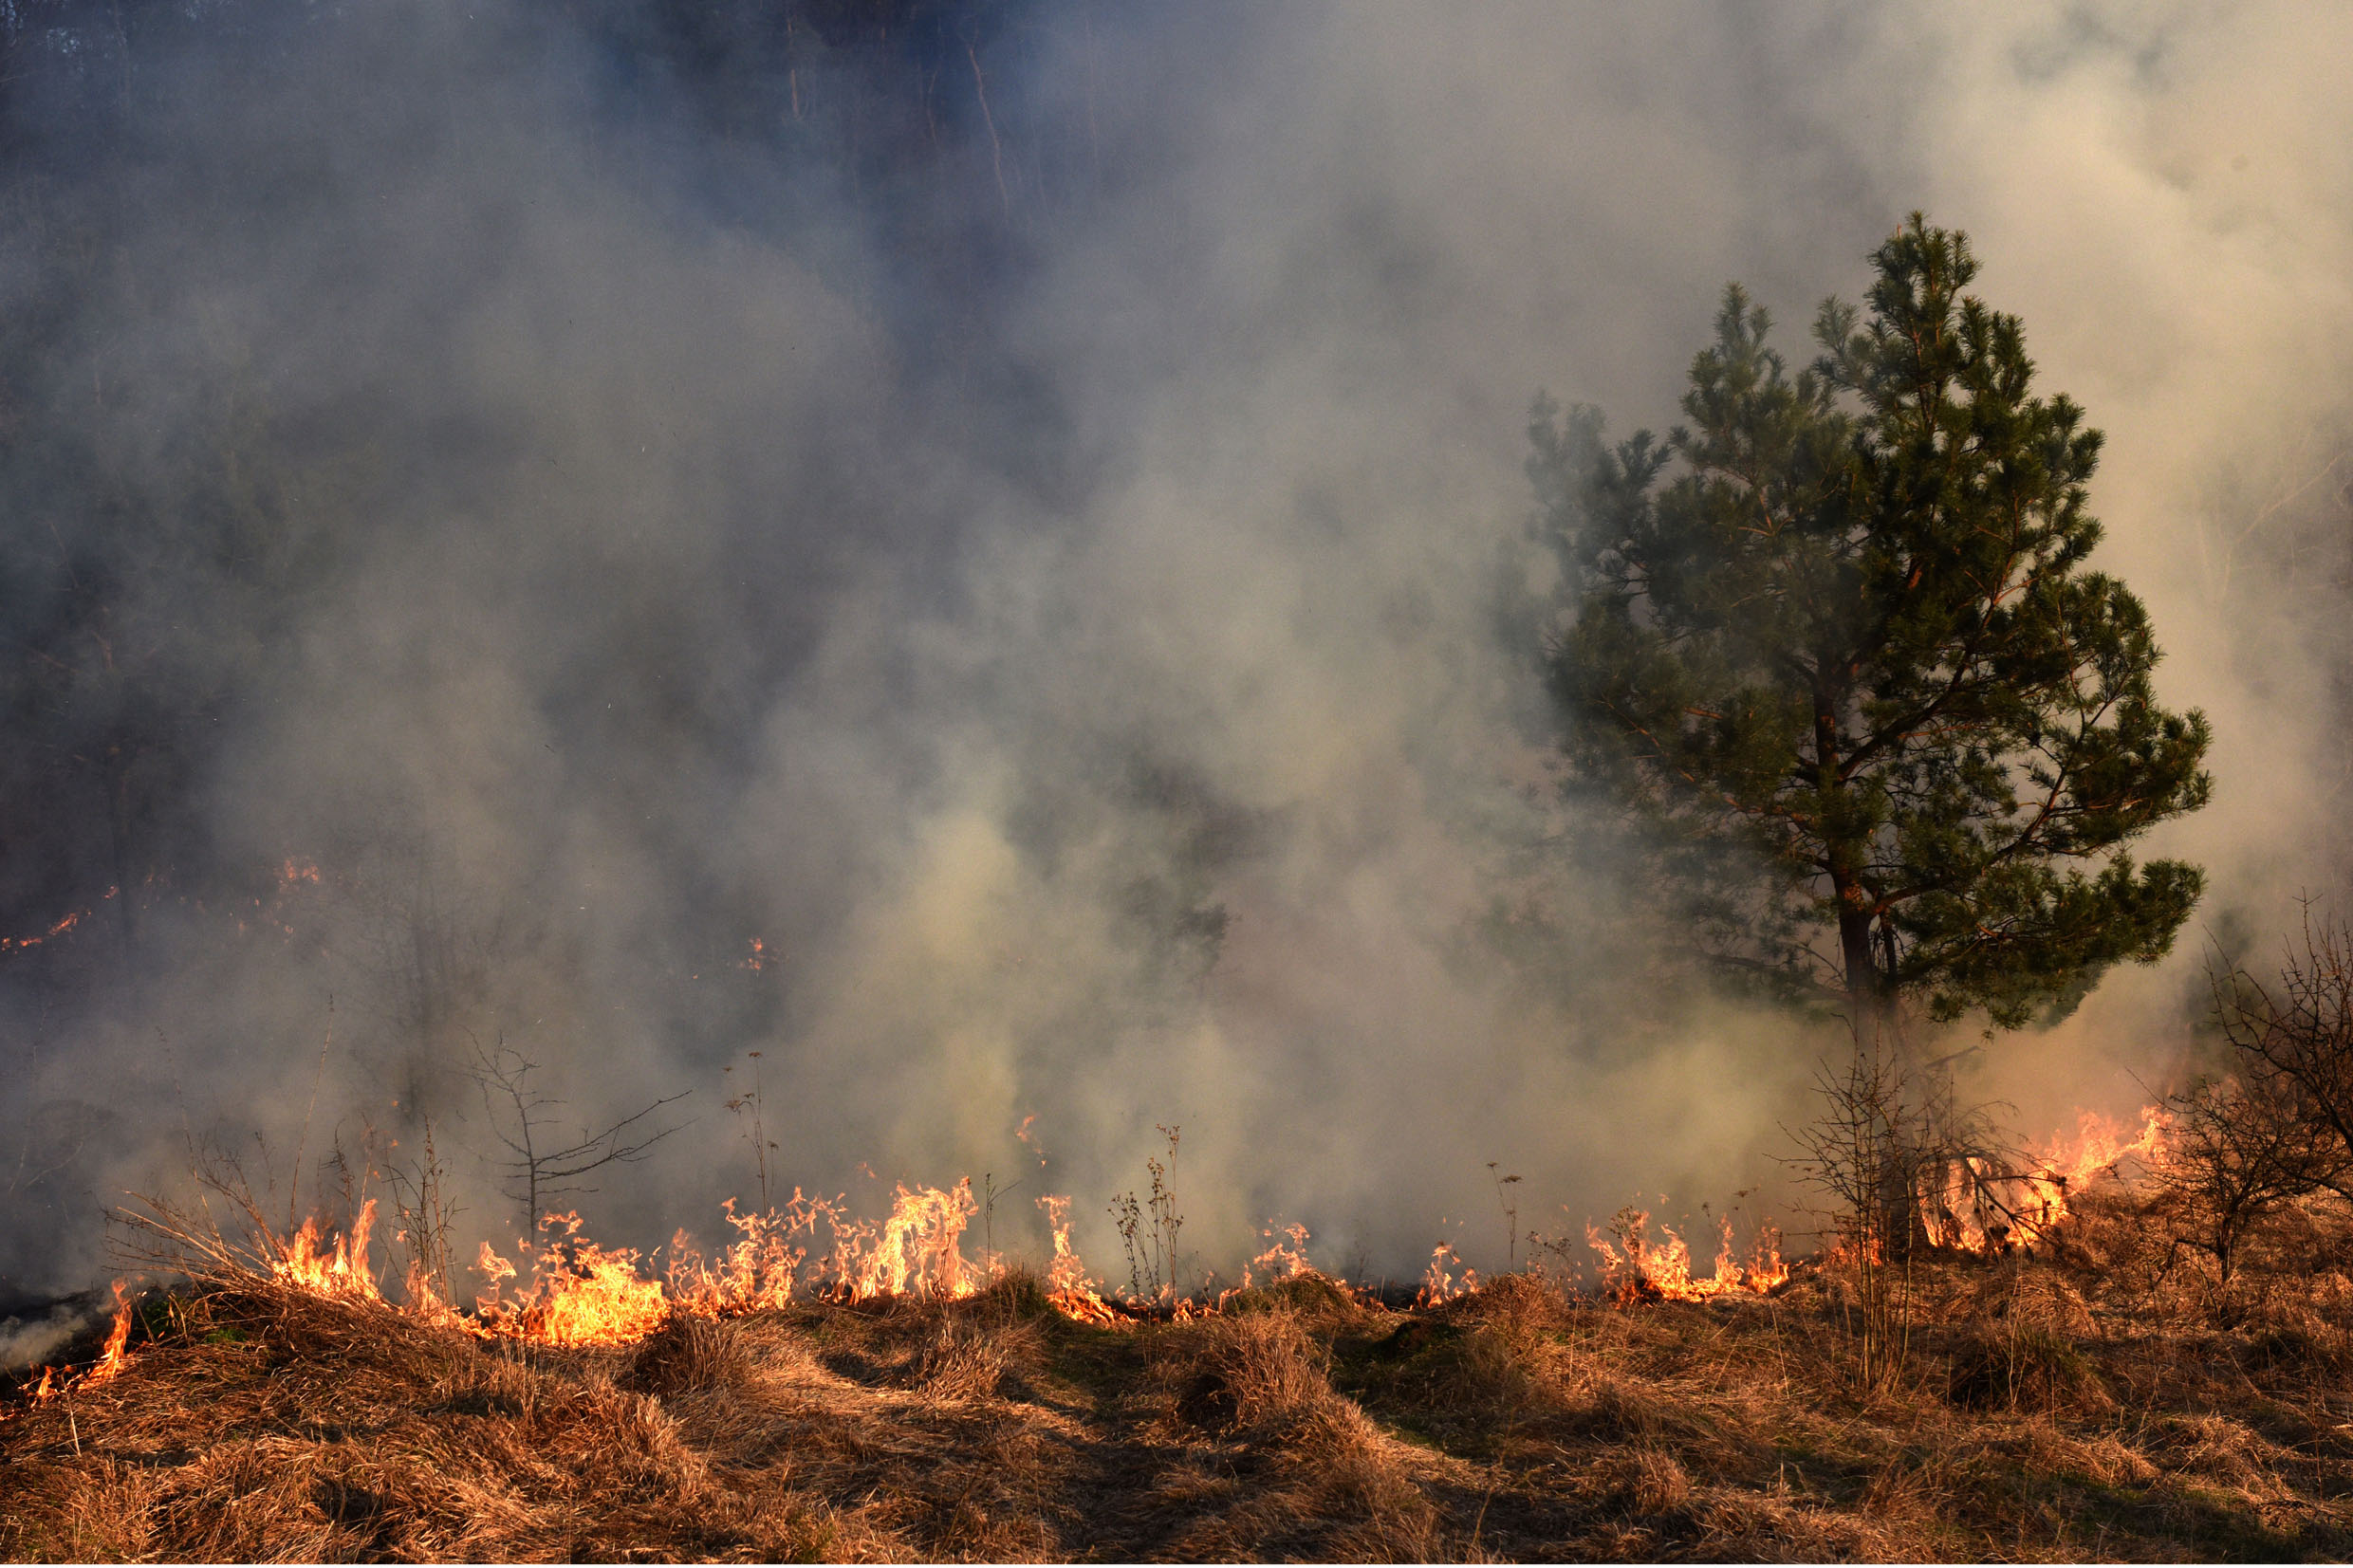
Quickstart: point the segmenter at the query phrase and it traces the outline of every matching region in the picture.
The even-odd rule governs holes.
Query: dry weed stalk
[[[1166,1163],[1156,1156],[1147,1157],[1148,1195],[1140,1200],[1134,1191],[1114,1198],[1108,1208],[1122,1241],[1131,1276],[1129,1301],[1155,1304],[1175,1301],[1178,1293],[1176,1282],[1177,1236],[1184,1222],[1176,1209],[1176,1199],[1168,1179],[1178,1154],[1180,1127],[1163,1124],[1157,1129],[1167,1140]]]

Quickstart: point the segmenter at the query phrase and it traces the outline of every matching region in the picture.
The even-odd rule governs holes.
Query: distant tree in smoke
[[[2159,822],[2206,803],[2206,718],[2159,707],[2150,679],[2160,655],[2142,604],[2120,581],[2084,567],[2102,531],[2084,507],[2102,439],[2066,396],[2037,397],[2020,323],[1963,292],[1977,268],[1965,236],[1914,216],[1877,251],[1867,312],[1831,299],[1816,318],[1820,358],[1795,375],[1767,343],[1769,318],[1736,285],[1727,290],[1714,342],[1693,360],[1685,427],[1605,444],[1599,414],[1539,402],[1531,428],[1542,529],[1565,564],[1566,623],[1546,648],[1546,666],[1576,779],[1619,800],[1638,821],[1654,884],[1722,964],[1783,991],[1842,1004],[1861,1037],[1886,1031],[1909,996],[1944,1021],[1976,1010],[2001,1028],[2070,1010],[2109,965],[2160,957],[2200,895],[2202,873],[2177,859],[2136,865],[2125,847]]]

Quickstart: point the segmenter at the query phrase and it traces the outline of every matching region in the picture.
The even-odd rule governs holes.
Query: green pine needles
[[[1832,299],[1815,321],[1821,357],[1795,374],[1767,342],[1769,319],[1737,286],[1728,288],[1714,344],[1694,359],[1681,428],[1607,445],[1598,412],[1538,401],[1531,424],[1541,528],[1562,556],[1569,615],[1545,656],[1575,779],[1609,791],[1638,821],[1660,895],[1718,961],[1788,992],[1839,1001],[1859,1031],[1882,1027],[1915,996],[1940,1021],[1979,1010],[2000,1028],[2070,1010],[2109,965],[2163,955],[2202,891],[2199,868],[2165,858],[2137,866],[2124,847],[2155,825],[2208,801],[2206,718],[2159,708],[2150,679],[2160,655],[2142,604],[2121,581],[2084,566],[2102,533],[2084,505],[2103,439],[2066,396],[2036,397],[2019,321],[1962,292],[1976,270],[1966,237],[1914,215],[1877,253],[1867,313]]]

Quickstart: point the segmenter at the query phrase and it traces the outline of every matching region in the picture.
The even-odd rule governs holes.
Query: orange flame
[[[809,1249],[788,1240],[801,1229],[812,1230],[820,1210],[797,1190],[784,1212],[737,1214],[732,1197],[723,1205],[727,1220],[738,1232],[737,1240],[707,1263],[682,1229],[674,1235],[667,1277],[671,1298],[682,1308],[710,1317],[788,1305]]]
[[[1037,1119],[1035,1112],[1025,1116],[1015,1133],[1015,1137],[1036,1156],[1042,1169],[1047,1162],[1047,1156],[1031,1127]]]
[[[1946,1170],[1942,1180],[1921,1195],[1922,1227],[1935,1245],[1968,1251],[1993,1252],[2044,1241],[2069,1213],[2069,1188],[2113,1173],[2123,1160],[2153,1158],[2170,1135],[2173,1118],[2159,1106],[2144,1107],[2136,1131],[2091,1111],[2081,1113],[2075,1139],[2053,1135],[2042,1155],[2023,1171],[2004,1169],[2000,1162],[1976,1156],[1955,1160]]]
[[[367,1199],[351,1226],[348,1238],[337,1238],[331,1246],[323,1244],[317,1218],[306,1218],[291,1242],[284,1245],[270,1266],[274,1277],[324,1296],[380,1301],[381,1298],[366,1262],[369,1233],[376,1212],[376,1199]]]
[[[18,938],[0,938],[0,950],[32,949],[75,928],[88,911],[78,911],[65,915],[40,935]]]
[[[1688,1244],[1672,1226],[1661,1226],[1665,1241],[1655,1244],[1648,1239],[1649,1213],[1628,1207],[1613,1222],[1617,1246],[1590,1224],[1587,1227],[1588,1245],[1601,1256],[1604,1291],[1621,1306],[1646,1301],[1695,1301],[1740,1294],[1767,1294],[1790,1277],[1780,1254],[1778,1227],[1769,1225],[1759,1227],[1745,1265],[1739,1259],[1730,1216],[1718,1218],[1720,1244],[1712,1279],[1693,1277]]]
[[[1280,1227],[1269,1221],[1261,1230],[1261,1236],[1271,1244],[1244,1266],[1241,1287],[1250,1289],[1255,1269],[1266,1269],[1270,1282],[1295,1278],[1315,1272],[1306,1253],[1310,1233],[1304,1225],[1295,1223]]]
[[[854,1300],[918,1294],[953,1300],[974,1294],[972,1267],[960,1257],[960,1236],[977,1206],[966,1178],[949,1190],[898,1186],[893,1210],[871,1247],[843,1273],[839,1282],[843,1294]]]
[[[1048,1268],[1048,1301],[1068,1319],[1100,1326],[1110,1326],[1121,1321],[1118,1313],[1101,1297],[1070,1243],[1068,1211],[1070,1199],[1060,1194],[1038,1197],[1037,1206],[1047,1214],[1054,1250]]]
[[[40,1404],[76,1390],[101,1385],[118,1376],[127,1363],[127,1342],[132,1323],[133,1305],[125,1297],[121,1280],[111,1282],[117,1305],[113,1322],[99,1359],[81,1374],[61,1379],[54,1366],[42,1366],[40,1382],[26,1393],[29,1403]]]
[[[533,1288],[512,1303],[500,1300],[500,1282],[517,1273],[513,1264],[483,1245],[478,1265],[491,1279],[491,1293],[477,1301],[479,1330],[488,1337],[527,1338],[560,1345],[621,1344],[639,1338],[660,1327],[672,1308],[659,1282],[643,1277],[638,1270],[639,1254],[633,1249],[606,1249],[576,1240],[581,1222],[576,1213],[545,1216],[540,1228],[552,1234],[535,1261]]]
[[[125,1299],[120,1280],[111,1284],[118,1309],[99,1360],[79,1381],[81,1386],[94,1386],[110,1380],[120,1373],[127,1361],[126,1350],[132,1317],[132,1304]]]
[[[485,1243],[475,1264],[490,1288],[476,1298],[472,1330],[488,1337],[527,1338],[563,1344],[621,1343],[650,1334],[674,1311],[719,1317],[787,1305],[804,1290],[822,1299],[850,1302],[907,1295],[956,1300],[975,1293],[977,1271],[960,1255],[960,1237],[976,1206],[967,1180],[949,1189],[899,1187],[892,1213],[880,1224],[845,1218],[841,1200],[806,1197],[798,1189],[785,1208],[765,1214],[738,1214],[732,1199],[723,1207],[738,1239],[707,1259],[682,1231],[673,1237],[670,1259],[660,1280],[643,1273],[635,1249],[609,1249],[580,1240],[578,1214],[548,1215],[542,1230],[560,1230],[530,1259],[531,1285],[510,1301],[503,1295],[503,1284],[522,1270]],[[820,1223],[831,1233],[831,1248],[805,1275]]]
[[[1452,1243],[1441,1242],[1435,1246],[1415,1304],[1421,1307],[1431,1307],[1477,1290],[1479,1282],[1475,1270],[1462,1265]],[[1458,1282],[1452,1273],[1453,1267],[1461,1267],[1462,1271]]]

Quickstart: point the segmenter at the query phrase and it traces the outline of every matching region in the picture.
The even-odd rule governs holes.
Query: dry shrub
[[[681,1442],[678,1421],[655,1399],[621,1388],[608,1377],[593,1373],[584,1376],[563,1413],[567,1417],[555,1437],[555,1446],[577,1452],[584,1444],[593,1448],[595,1461],[627,1479],[652,1482],[671,1490],[684,1502],[699,1493],[704,1478],[704,1462]]]
[[[1967,1409],[2042,1412],[2106,1410],[2114,1401],[2077,1342],[2098,1333],[2098,1324],[2081,1291],[2055,1271],[2013,1257],[1961,1287],[1949,1301],[1946,1316],[1959,1319],[1949,1340],[1947,1396],[1953,1404]]]
[[[211,1335],[226,1343],[259,1337],[291,1359],[402,1377],[446,1374],[467,1364],[478,1354],[474,1340],[423,1322],[382,1301],[328,1300],[292,1284],[270,1279],[249,1279],[206,1294],[189,1315],[187,1333]]]
[[[1364,1381],[1368,1391],[1451,1417],[1508,1423],[1530,1411],[1564,1409],[1576,1358],[1558,1333],[1574,1309],[1556,1288],[1528,1275],[1508,1275],[1450,1304],[1440,1316],[1410,1318],[1371,1347]]]
[[[1321,1508],[1338,1525],[1328,1536],[1323,1555],[1329,1560],[1419,1563],[1463,1557],[1478,1559],[1447,1543],[1439,1514],[1407,1477],[1368,1448],[1359,1448],[1330,1466]]]
[[[1237,1487],[1194,1469],[1179,1474],[1172,1490],[1201,1512],[1155,1551],[1183,1559],[1428,1561],[1451,1556],[1440,1515],[1403,1468],[1400,1446],[1385,1438],[1354,1402],[1335,1393],[1327,1380],[1325,1354],[1297,1312],[1272,1306],[1239,1316],[1223,1315],[1172,1331],[1155,1371],[1182,1425],[1257,1448],[1272,1462],[1257,1487]]]
[[[673,1313],[661,1328],[639,1343],[621,1382],[630,1390],[664,1396],[738,1387],[750,1377],[752,1358],[734,1322],[689,1313]]]
[[[10,1469],[9,1488],[21,1500],[39,1498],[50,1503],[33,1529],[27,1532],[21,1520],[14,1539],[4,1543],[8,1557],[14,1559],[35,1559],[73,1562],[131,1561],[179,1550],[177,1541],[167,1545],[157,1538],[155,1504],[158,1488],[154,1473],[142,1467],[127,1465],[108,1456],[80,1474],[35,1461],[19,1463]]]
[[[464,1416],[517,1417],[528,1430],[549,1388],[548,1379],[503,1347],[485,1350],[436,1379],[430,1385],[428,1411]]]
[[[1507,1273],[1488,1281],[1476,1290],[1450,1303],[1454,1315],[1509,1324],[1517,1329],[1542,1330],[1559,1328],[1570,1320],[1580,1310],[1557,1284],[1531,1273]]]
[[[1553,1402],[1553,1386],[1547,1374],[1551,1356],[1546,1344],[1506,1324],[1479,1323],[1423,1356],[1414,1372],[1418,1374],[1423,1401],[1432,1408],[1476,1414],[1486,1420],[1504,1420]]]
[[[1568,1407],[1577,1426],[1590,1435],[1606,1438],[1641,1440],[1657,1437],[1666,1430],[1676,1400],[1674,1392],[1651,1378],[1603,1370],[1584,1381],[1580,1397]]]
[[[818,1361],[815,1343],[805,1324],[782,1313],[764,1313],[731,1320],[731,1327],[736,1342],[743,1347],[755,1382],[794,1381],[824,1376]]]
[[[712,1486],[708,1463],[670,1412],[606,1374],[639,1370],[625,1354],[480,1344],[454,1332],[405,1322],[369,1304],[291,1299],[258,1282],[191,1303],[171,1337],[139,1342],[119,1378],[0,1425],[16,1503],[0,1522],[8,1555],[91,1560],[162,1556],[219,1560],[676,1557],[832,1555],[845,1536],[829,1509],[783,1486],[781,1476],[732,1473],[728,1487]],[[694,1356],[690,1342],[654,1348],[647,1370]],[[22,1458],[45,1452],[65,1457],[44,1471]]]
[[[2066,1463],[2110,1486],[2146,1487],[2158,1480],[2160,1472],[2145,1456],[2115,1431],[2102,1431],[2087,1441],[2067,1440]]]
[[[1151,1559],[1228,1561],[1273,1560],[1412,1563],[1480,1559],[1449,1535],[1440,1513],[1396,1464],[1371,1447],[1292,1457],[1274,1468],[1275,1485],[1250,1487],[1191,1475],[1183,1493],[1195,1511],[1151,1542]]]
[[[2307,1372],[2331,1376],[2342,1370],[2344,1358],[2342,1343],[2318,1321],[2283,1315],[2250,1325],[2241,1348],[2241,1358],[2251,1370],[2277,1373]]]

